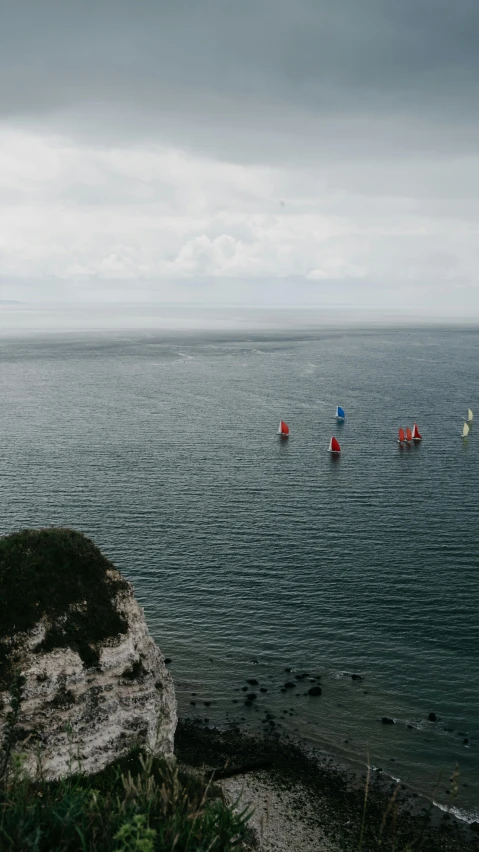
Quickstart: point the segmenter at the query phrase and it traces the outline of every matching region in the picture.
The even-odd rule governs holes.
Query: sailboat
[[[467,422],[464,422],[462,433],[462,437],[465,438],[468,436],[470,429],[470,428]]]
[[[412,440],[415,441],[421,441],[422,437],[419,432],[418,427],[416,423],[415,422],[413,427],[412,434]]]
[[[330,441],[329,450],[327,450],[331,453],[335,454],[339,454],[341,451],[340,445],[337,439],[333,436]]]
[[[412,439],[412,433],[410,428],[408,427],[406,427],[406,442],[410,442]]]
[[[339,420],[344,420],[345,418],[345,414],[344,410],[341,406],[337,406],[336,413],[336,418]]]
[[[469,407],[468,412],[467,422],[470,423],[471,423],[473,419],[473,413],[471,409]]]
[[[405,435],[404,430],[401,426],[398,431],[398,443],[401,444],[405,442]]]
[[[283,421],[281,419],[279,425],[278,434],[283,438],[288,438],[289,436],[289,428],[287,424]]]

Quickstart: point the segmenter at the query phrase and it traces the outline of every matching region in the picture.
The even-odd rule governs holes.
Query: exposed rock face
[[[134,597],[132,588],[105,559],[106,564],[101,578],[102,588],[111,589],[112,596],[108,603],[121,631],[88,644],[84,619],[80,644],[66,626],[79,620],[78,613],[87,616],[88,600],[78,601],[81,584],[76,583],[73,598],[62,612],[45,612],[30,629],[0,637],[4,668],[21,670],[25,680],[18,729],[17,750],[26,755],[26,769],[32,776],[37,772],[39,762],[46,778],[56,778],[81,769],[87,773],[96,772],[138,744],[169,757],[173,754],[173,741],[177,718],[173,683],[160,652],[150,636],[143,614]],[[5,675],[0,682],[0,742],[10,699],[9,680]],[[0,557],[0,592],[2,577],[2,566]]]

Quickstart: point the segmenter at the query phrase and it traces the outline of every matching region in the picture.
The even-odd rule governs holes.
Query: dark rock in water
[[[244,707],[245,706],[251,707],[252,706],[252,702],[250,700],[246,700],[244,703]]]
[[[253,664],[258,664],[258,660],[256,659],[252,659],[250,662]]]
[[[190,705],[195,706],[196,706],[196,701],[190,701]]]
[[[363,676],[362,676],[358,674],[354,673],[352,674],[351,675],[351,679],[356,681],[360,681],[363,680]]]
[[[261,693],[265,693],[267,692],[267,688],[263,687],[260,687],[260,691]]]
[[[395,723],[393,718],[384,716],[386,717],[382,717],[381,722],[385,725],[394,725]]]
[[[236,703],[234,704],[238,703],[238,700],[237,699],[232,699],[232,703]]]
[[[479,822],[477,821],[470,823],[469,826],[470,830],[474,832],[479,833]]]
[[[170,658],[165,658],[164,661],[165,664],[168,665],[172,662],[172,659]]]
[[[408,729],[413,729],[413,725],[409,724],[407,726]]]
[[[287,692],[286,691],[286,690],[283,686],[280,691],[283,693]]]
[[[254,686],[258,685],[258,680],[254,678],[248,678],[246,682],[251,685]]]
[[[463,744],[467,745],[469,744],[469,740],[468,738],[464,738],[463,743]]]
[[[242,691],[245,692],[247,692],[248,688],[249,687],[245,686],[243,688],[242,686]]]
[[[286,683],[285,681],[284,688],[287,689],[291,689],[296,687],[296,685],[295,683],[291,681],[287,681]]]
[[[290,673],[292,672],[292,669],[290,667],[286,667],[285,670],[285,672]]]
[[[302,680],[304,676],[297,674],[299,675],[295,675],[295,679],[299,681],[300,680]]]
[[[311,687],[308,691],[308,695],[313,696],[319,696],[323,693],[321,687],[316,685],[316,686]]]
[[[257,696],[256,694],[251,692],[252,693],[248,693],[246,697],[248,699],[246,700],[252,701],[256,700]]]
[[[428,720],[431,722],[435,722],[437,721],[437,717],[435,713],[434,712],[430,712],[428,716]]]
[[[212,701],[204,701],[204,706],[208,707],[211,706]]]

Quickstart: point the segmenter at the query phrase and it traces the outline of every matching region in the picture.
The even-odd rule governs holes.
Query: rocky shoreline
[[[211,774],[216,770],[225,770],[219,775],[231,775],[220,782],[226,796],[240,807],[249,807],[255,810],[252,822],[256,837],[256,847],[267,852],[286,850],[290,852],[335,852],[339,850],[358,850],[360,837],[363,830],[362,849],[372,852],[376,849],[420,849],[424,852],[453,852],[479,850],[479,825],[469,826],[444,812],[402,785],[397,785],[378,773],[371,773],[365,809],[365,776],[339,763],[329,756],[310,753],[304,746],[274,732],[255,737],[233,724],[223,729],[210,727],[196,719],[181,719],[175,736],[175,751],[180,764]]]

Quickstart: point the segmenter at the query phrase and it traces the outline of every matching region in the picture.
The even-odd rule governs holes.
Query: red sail
[[[408,426],[406,429],[406,440],[408,441],[412,440],[412,435],[411,430]]]
[[[340,452],[341,449],[338,441],[335,437],[331,437],[331,451],[334,452]]]
[[[399,428],[398,433],[398,438],[399,442],[404,442],[405,440],[405,434],[403,428]]]
[[[420,434],[416,423],[414,423],[412,435],[412,438],[415,440],[421,440],[422,438],[422,436]]]
[[[287,424],[283,421],[282,420],[280,426],[281,430],[281,434],[286,435],[290,434],[289,433],[289,428]]]

